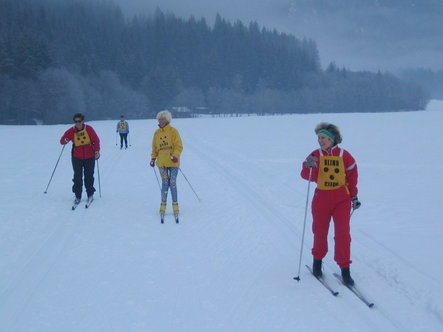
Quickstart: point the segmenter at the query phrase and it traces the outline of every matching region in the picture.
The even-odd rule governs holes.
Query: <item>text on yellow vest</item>
[[[323,190],[330,190],[345,186],[346,185],[346,181],[344,165],[343,156],[320,156],[319,163],[319,171],[317,181],[317,188]]]

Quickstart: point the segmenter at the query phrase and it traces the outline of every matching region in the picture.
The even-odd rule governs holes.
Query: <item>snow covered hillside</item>
[[[0,331],[331,331],[443,331],[443,267],[441,263],[443,228],[441,212],[443,180],[441,127],[443,122],[443,103],[433,102],[426,112],[367,114],[327,114],[262,117],[178,119],[171,123],[180,131],[184,144],[181,169],[203,201],[199,202],[180,172],[178,186],[181,215],[180,225],[174,223],[170,204],[165,224],[160,224],[158,214],[160,195],[153,169],[148,165],[151,139],[156,126],[156,120],[129,121],[131,146],[127,151],[116,148],[115,121],[91,122],[103,142],[99,167],[102,197],[97,193],[93,206],[72,211],[70,148],[65,149],[47,194],[43,194],[62,147],[58,139],[71,124],[52,126],[0,126],[2,161],[0,165],[2,197],[0,201]],[[331,275],[338,271],[331,250],[325,260],[326,278],[340,294],[333,298],[303,266],[311,263],[311,216],[308,212],[300,282],[294,281],[298,268],[307,183],[299,177],[301,161],[317,146],[314,126],[323,120],[338,124],[343,136],[342,147],[349,150],[358,161],[361,208],[352,217],[352,274],[357,284],[376,306],[369,309]]]

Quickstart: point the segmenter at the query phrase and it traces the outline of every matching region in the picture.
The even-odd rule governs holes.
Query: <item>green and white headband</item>
[[[321,129],[318,133],[318,134],[322,134],[328,137],[331,141],[335,142],[336,138],[332,133],[325,129]]]

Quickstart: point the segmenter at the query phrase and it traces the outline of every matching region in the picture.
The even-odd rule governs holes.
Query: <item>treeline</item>
[[[427,68],[411,68],[403,70],[399,73],[399,77],[403,79],[408,81],[415,82],[421,86],[427,91],[429,91],[431,98],[439,99],[443,99],[443,70],[434,70]]]
[[[129,118],[150,118],[162,108],[180,109],[217,114],[226,113],[256,113],[260,114],[326,112],[375,112],[423,109],[429,98],[424,91],[389,74],[350,71],[332,64],[325,70],[321,69],[317,48],[313,41],[261,28],[254,22],[247,25],[240,22],[230,23],[218,15],[212,27],[203,19],[182,19],[158,10],[151,16],[138,16],[126,20],[119,7],[109,2],[91,2],[79,0],[33,0],[0,0],[0,124],[66,123],[75,111],[85,113],[89,119],[109,119],[124,114]]]

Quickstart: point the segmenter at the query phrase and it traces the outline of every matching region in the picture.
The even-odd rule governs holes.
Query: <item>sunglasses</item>
[[[79,123],[83,122],[83,120],[74,120],[75,123]]]

